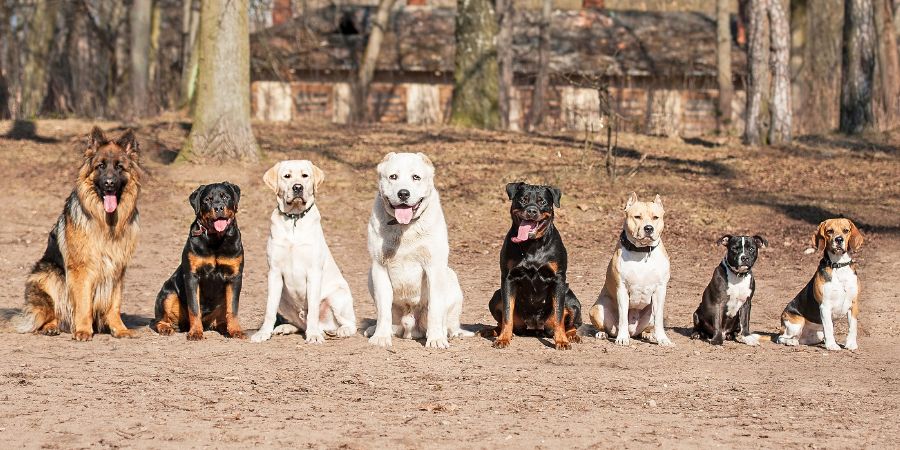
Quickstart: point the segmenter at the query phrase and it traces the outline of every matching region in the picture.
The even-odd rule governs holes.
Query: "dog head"
[[[291,160],[280,162],[268,169],[263,178],[266,185],[275,192],[280,210],[284,213],[300,213],[309,207],[315,200],[315,195],[325,176],[323,171],[307,160]]]
[[[664,227],[664,210],[660,196],[657,194],[653,202],[640,202],[636,193],[632,192],[629,197],[624,208],[625,212],[625,219],[624,228],[629,239],[637,243],[648,244],[659,240]]]
[[[189,202],[194,210],[197,222],[211,232],[218,234],[223,234],[231,227],[238,210],[238,206],[241,192],[239,187],[228,182],[222,182],[213,184],[199,186],[189,197]]]
[[[506,188],[507,194],[511,202],[510,212],[512,220],[512,229],[516,230],[515,235],[511,237],[512,242],[519,243],[531,239],[540,239],[552,223],[554,216],[554,207],[560,207],[561,191],[555,187],[547,186],[532,185],[521,182],[507,184]]]
[[[768,246],[767,239],[757,235],[753,236],[739,236],[725,235],[720,238],[718,243],[726,247],[726,253],[725,260],[728,266],[736,273],[746,273],[752,268],[757,259],[759,249]]]
[[[84,159],[81,172],[81,178],[91,184],[91,189],[103,204],[103,208],[107,214],[113,214],[117,209],[123,193],[130,183],[137,184],[142,172],[138,164],[138,157],[139,147],[132,130],[127,130],[115,140],[107,138],[98,127],[94,127],[89,137],[87,148],[83,155]]]
[[[428,157],[422,153],[397,153],[391,152],[377,165],[378,181],[378,187],[384,210],[400,224],[408,224],[421,215],[427,207],[428,200],[434,189],[434,166]]]
[[[851,220],[844,218],[827,219],[819,224],[817,231],[813,237],[813,245],[821,252],[826,250],[836,255],[840,255],[845,253],[849,250],[856,251],[862,246],[864,239],[862,234]]]

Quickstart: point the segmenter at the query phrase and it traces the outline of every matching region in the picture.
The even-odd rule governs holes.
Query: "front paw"
[[[338,328],[336,335],[341,338],[348,337],[355,335],[357,331],[356,327],[352,325],[346,325]]]
[[[204,334],[202,329],[198,329],[200,330],[189,330],[186,336],[186,339],[190,341],[199,341],[204,339]]]
[[[234,339],[247,339],[247,335],[240,329],[233,329],[227,331],[227,337]]]
[[[374,335],[368,339],[369,344],[384,348],[388,348],[392,347],[392,336],[380,336]]]
[[[80,341],[88,341],[92,340],[93,333],[89,331],[76,331],[73,335],[73,340]]]
[[[272,333],[267,331],[260,330],[251,336],[250,341],[254,343],[258,343],[266,341],[271,338]]]
[[[37,333],[35,334],[41,334],[47,336],[56,336],[60,334],[60,329],[56,326],[46,326],[35,332]]]
[[[494,342],[491,347],[501,349],[508,347],[510,343],[510,339],[499,338],[494,341]]]
[[[455,331],[451,332],[451,337],[454,338],[463,338],[472,337],[476,334],[474,333],[460,328]]]
[[[841,347],[835,342],[826,342],[825,344],[825,348],[830,351],[837,351],[841,350]]]
[[[853,340],[853,341],[848,340],[845,345],[845,349],[852,351],[854,351],[858,349],[857,341]]]
[[[556,350],[570,350],[571,348],[571,343],[567,340],[556,340],[555,342],[555,346]]]
[[[675,345],[674,344],[666,335],[663,334],[655,336],[655,340],[657,344],[657,345],[667,347],[672,347]]]
[[[627,334],[621,333],[621,335],[617,336],[615,340],[615,344],[617,345],[624,346],[629,346],[631,341],[630,337]]]
[[[312,331],[308,330],[305,334],[306,336],[305,342],[308,344],[324,344],[325,338],[322,332],[318,331]]]
[[[604,339],[602,340],[608,339],[608,336],[606,332],[604,331],[599,331],[593,336],[597,339]]]
[[[436,338],[427,338],[425,346],[428,348],[446,349],[450,347],[449,340],[445,337],[441,336]]]
[[[120,330],[113,330],[111,331],[111,335],[115,338],[132,338],[136,337],[134,330],[126,329],[122,329]]]

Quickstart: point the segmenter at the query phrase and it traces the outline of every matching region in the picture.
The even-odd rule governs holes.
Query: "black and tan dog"
[[[181,264],[163,286],[157,297],[155,312],[156,319],[153,327],[160,335],[172,335],[176,327],[181,331],[187,330],[187,340],[202,340],[204,329],[215,329],[226,336],[234,338],[246,338],[237,319],[244,261],[241,236],[236,219],[240,194],[239,187],[227,182],[199,186],[189,197],[189,201],[195,212],[196,220],[191,224],[188,238],[183,251]]]
[[[512,200],[511,209],[512,225],[506,236],[500,255],[501,288],[496,291],[489,303],[489,310],[498,323],[497,327],[481,333],[487,337],[497,336],[493,346],[497,348],[507,347],[513,334],[523,334],[529,331],[552,335],[556,349],[570,349],[570,342],[581,342],[576,330],[582,324],[580,303],[566,282],[567,253],[559,233],[553,224],[554,206],[559,207],[561,192],[553,187],[531,185],[519,182],[507,184],[507,195]]]
[[[44,255],[35,265],[26,281],[25,306],[16,321],[18,331],[54,335],[70,330],[75,340],[84,341],[92,339],[94,333],[107,328],[114,337],[133,337],[133,331],[127,329],[120,316],[124,275],[137,243],[138,225],[137,201],[143,172],[139,165],[139,147],[132,131],[128,130],[115,140],[108,139],[96,126],[91,132],[78,175],[78,182],[66,202],[64,209],[51,230]]]

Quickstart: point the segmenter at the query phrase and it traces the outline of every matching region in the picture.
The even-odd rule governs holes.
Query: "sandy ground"
[[[73,342],[68,334],[52,337],[0,333],[0,441],[7,448],[153,447],[313,447],[317,448],[568,447],[890,447],[899,434],[900,304],[895,280],[900,268],[900,156],[895,135],[872,141],[851,141],[838,136],[806,139],[789,148],[755,150],[703,140],[684,142],[623,135],[618,180],[613,184],[603,170],[600,152],[584,149],[578,138],[461,131],[447,128],[382,127],[364,128],[256,126],[267,160],[252,166],[167,165],[185,133],[184,123],[145,123],[139,130],[149,177],[140,200],[142,239],[127,276],[124,312],[129,326],[138,328],[138,339],[117,340],[103,333],[88,343]],[[494,324],[485,306],[499,279],[498,250],[509,223],[504,183],[518,179],[558,184],[565,194],[557,220],[570,254],[569,281],[587,311],[598,293],[621,226],[621,203],[632,189],[646,197],[661,192],[667,207],[666,243],[674,266],[667,304],[668,333],[677,346],[663,349],[640,341],[625,348],[589,337],[570,351],[556,351],[537,338],[517,337],[508,349],[496,350],[483,338],[456,339],[448,351],[427,350],[421,342],[395,339],[391,351],[369,346],[361,335],[312,347],[299,336],[277,337],[263,344],[229,340],[211,331],[200,343],[186,341],[183,334],[163,338],[148,329],[156,293],[176,265],[192,218],[186,197],[200,183],[227,180],[240,184],[244,192],[239,217],[247,258],[240,319],[250,331],[261,323],[265,299],[267,217],[275,203],[260,178],[271,162],[288,158],[311,158],[328,173],[318,200],[329,244],[353,291],[361,329],[374,319],[374,307],[366,287],[365,228],[374,190],[374,164],[391,151],[426,151],[435,162],[450,233],[452,267],[457,270],[465,295],[463,325],[473,330]],[[687,338],[691,314],[723,251],[713,243],[724,232],[760,233],[772,243],[759,259],[752,322],[754,332],[776,334],[781,309],[812,275],[820,255],[804,253],[817,222],[842,213],[855,219],[868,239],[859,257],[862,283],[860,351],[827,352],[821,347],[785,348],[766,341],[756,349],[731,342],[719,348]],[[74,181],[81,141],[91,124],[74,121],[39,122],[35,135],[10,134],[0,139],[4,155],[0,164],[0,272],[8,287],[0,293],[0,311],[7,317],[21,306],[25,274],[44,250],[46,235]],[[643,155],[648,155],[634,177],[626,176]],[[839,320],[838,341],[842,343],[847,323]]]

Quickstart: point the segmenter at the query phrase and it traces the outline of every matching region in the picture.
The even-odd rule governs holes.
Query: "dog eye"
[[[831,235],[833,234],[833,230],[829,229],[827,231],[826,229],[826,234]]]
[[[104,162],[100,162],[97,167],[102,170],[106,168],[106,163]]]
[[[284,177],[285,179],[289,179],[291,178],[291,174],[289,173],[285,174]]]
[[[300,176],[303,178],[308,178],[309,176],[310,175],[305,173]]]
[[[635,218],[633,219],[640,220],[641,218],[641,216],[640,215],[636,215],[632,217]]]
[[[392,180],[397,180],[398,178],[399,177],[395,174],[393,174],[389,176],[389,179]]]
[[[657,216],[653,216],[652,220],[654,220],[654,221],[659,219],[659,217]]]
[[[849,233],[849,229],[845,229],[844,228],[843,233],[847,234],[845,233]]]
[[[414,181],[418,181],[422,179],[421,178],[419,175],[413,175],[412,178]]]
[[[118,170],[122,170],[124,166],[123,165],[122,163],[118,162],[117,162],[115,166],[116,169]]]

